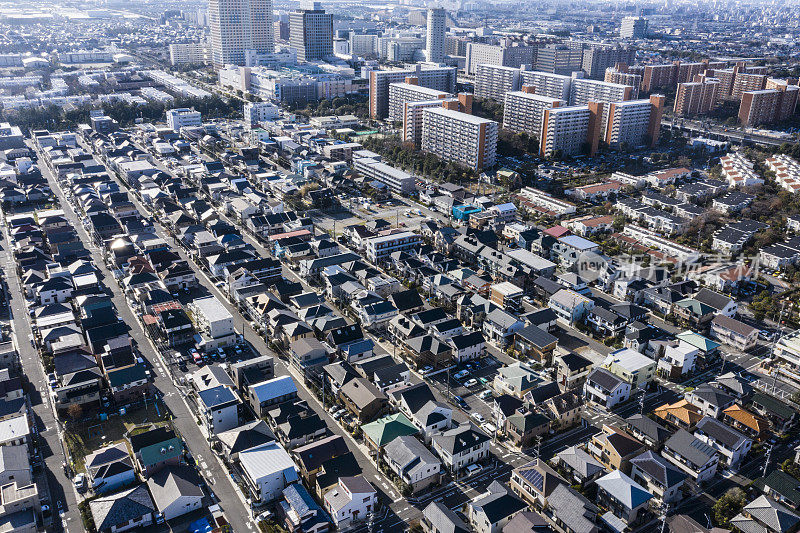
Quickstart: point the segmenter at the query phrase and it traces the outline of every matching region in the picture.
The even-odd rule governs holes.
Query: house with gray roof
[[[694,436],[714,448],[719,454],[721,464],[729,468],[736,468],[747,455],[752,447],[753,441],[739,432],[716,419],[705,415],[695,427]]]
[[[568,531],[574,533],[599,533],[601,530],[597,523],[597,516],[599,512],[599,508],[582,495],[565,484],[558,484],[547,499],[547,506],[543,511],[543,516],[560,531]]]
[[[435,453],[441,458],[444,465],[453,473],[458,471],[469,465],[488,458],[489,454],[489,436],[468,422],[432,437],[432,446]]]
[[[740,514],[731,519],[731,525],[744,533],[787,533],[795,531],[800,527],[800,517],[786,507],[763,495],[745,506]]]
[[[147,487],[160,514],[167,520],[175,518],[201,508],[204,494],[200,486],[201,481],[196,469],[183,465],[165,467],[147,480]]]
[[[705,481],[713,477],[716,473],[719,461],[719,457],[715,449],[683,429],[679,429],[665,442],[662,455],[673,464],[688,474],[698,483]]]
[[[420,525],[425,533],[471,533],[470,527],[460,519],[458,515],[441,502],[433,501],[424,508],[420,521]]]
[[[660,503],[677,501],[681,496],[680,490],[688,474],[674,466],[660,455],[649,450],[630,460],[631,468],[631,478],[651,493]]]
[[[112,533],[123,530],[149,526],[153,524],[156,508],[148,491],[146,484],[142,483],[124,491],[105,496],[101,496],[89,502],[89,507],[98,533]]]
[[[625,430],[631,435],[641,442],[652,448],[657,449],[671,436],[672,431],[647,416],[640,414],[635,414],[626,419]]]
[[[577,446],[571,446],[556,454],[555,460],[557,465],[569,472],[574,482],[581,484],[594,480],[606,472],[602,464],[595,459],[587,452]]]
[[[487,487],[487,492],[477,497],[468,503],[468,518],[473,530],[479,533],[498,533],[518,513],[526,509],[528,505],[509,489],[498,481],[494,481]]]
[[[423,444],[413,436],[399,436],[384,447],[383,452],[385,461],[405,484],[411,487],[412,493],[415,493],[439,482],[442,464],[440,460]]]

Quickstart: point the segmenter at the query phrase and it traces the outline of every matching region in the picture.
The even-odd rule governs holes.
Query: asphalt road
[[[37,351],[29,340],[33,338],[27,307],[22,293],[21,286],[7,233],[7,226],[3,222],[3,227],[0,260],[5,271],[8,288],[9,307],[23,374],[32,387],[27,393],[33,410],[33,424],[37,429],[40,437],[37,444],[45,464],[44,471],[46,476],[49,493],[40,494],[40,500],[46,500],[51,509],[57,510],[56,502],[63,502],[64,509],[62,518],[55,513],[51,520],[45,522],[52,531],[70,530],[81,531],[82,527],[76,496],[71,480],[66,475],[62,466],[66,460],[59,433],[59,429],[49,396],[49,388],[43,366]]]

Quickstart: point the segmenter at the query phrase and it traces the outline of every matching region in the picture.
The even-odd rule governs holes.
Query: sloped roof
[[[595,481],[598,486],[629,509],[635,509],[653,498],[653,495],[638,484],[625,474],[618,470],[616,470],[608,474],[599,478]]]
[[[361,426],[361,428],[365,435],[369,437],[371,441],[380,447],[385,446],[399,436],[409,435],[413,435],[419,432],[418,428],[402,413],[396,413],[379,419],[375,421]]]
[[[98,531],[107,530],[113,526],[123,524],[131,520],[135,520],[149,513],[155,512],[156,508],[144,483],[112,495],[102,496],[89,502],[90,508]]]

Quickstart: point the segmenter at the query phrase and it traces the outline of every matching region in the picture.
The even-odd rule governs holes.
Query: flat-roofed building
[[[545,110],[565,105],[566,101],[532,93],[532,86],[525,86],[522,91],[506,92],[504,109],[503,128],[516,133],[525,133],[532,137],[540,138]]]
[[[423,110],[423,127],[421,148],[425,151],[431,152],[446,160],[461,163],[474,170],[478,171],[495,166],[495,162],[498,133],[498,123],[492,120],[477,117],[469,114],[442,108],[428,108]]]

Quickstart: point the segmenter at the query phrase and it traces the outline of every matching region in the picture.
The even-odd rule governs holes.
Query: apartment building
[[[740,152],[732,152],[720,158],[720,164],[722,167],[722,176],[728,183],[730,187],[744,187],[762,184],[764,179],[759,178],[754,169],[754,164],[750,161]]]
[[[635,59],[635,51],[630,48],[605,45],[591,44],[583,47],[581,68],[589,78],[599,80],[603,78],[607,68],[619,63],[631,64]]]
[[[373,119],[382,119],[387,117],[389,112],[389,85],[393,83],[404,82],[408,76],[416,77],[420,86],[455,94],[456,86],[456,77],[457,71],[455,67],[444,67],[422,68],[422,65],[416,65],[414,69],[392,70],[372,70],[369,75],[369,94],[370,114]]]
[[[183,127],[202,126],[201,112],[186,108],[176,108],[166,111],[167,126],[174,131],[177,132]]]
[[[405,105],[410,102],[436,100],[440,100],[454,96],[447,92],[420,86],[418,78],[409,75],[403,82],[393,83],[389,84],[389,109],[388,120],[394,122],[403,122],[405,115]]]
[[[607,83],[611,83],[625,85],[629,85],[635,87],[641,87],[642,83],[642,75],[628,72],[626,66],[622,65],[618,65],[616,66],[607,68],[605,73],[604,80]]]
[[[540,139],[540,157],[550,157],[557,152],[566,156],[578,154],[582,152],[591,153],[591,146],[588,140],[591,116],[590,109],[587,105],[576,105],[572,106],[558,107],[544,110],[543,122]]]
[[[209,57],[210,53],[209,48],[205,43],[195,42],[197,43],[174,43],[169,45],[170,61],[171,65],[188,64],[204,64],[209,62]]]
[[[274,52],[274,33],[272,0],[208,0],[208,17],[210,29],[211,57],[214,66],[218,68],[227,65],[246,65],[248,56],[253,53],[267,54]]]
[[[473,75],[477,73],[477,69],[479,65],[484,64],[497,65],[518,68],[523,65],[532,65],[536,62],[537,54],[537,47],[533,46],[511,46],[469,42],[466,47],[465,69],[467,74]]]
[[[634,100],[611,103],[608,113],[608,121],[604,136],[604,142],[615,149],[625,145],[632,147],[638,147],[646,145],[653,147],[657,142],[660,131],[661,121],[665,97],[661,95],[653,95],[648,99]]]
[[[381,162],[379,158],[367,157],[353,157],[354,169],[362,175],[370,179],[378,181],[386,185],[390,190],[396,194],[409,194],[415,190],[416,186],[414,177],[407,173],[401,170]]]
[[[765,162],[766,166],[775,173],[776,182],[783,188],[791,192],[797,192],[800,188],[800,164],[791,157],[784,154],[777,154],[766,159]]]
[[[740,72],[735,76],[731,94],[731,99],[736,100],[741,100],[744,93],[754,91],[759,91],[765,88],[767,76],[760,74],[752,74],[745,72]]]
[[[386,259],[391,254],[397,251],[412,250],[418,247],[421,243],[421,239],[420,235],[407,231],[395,233],[389,235],[373,237],[365,241],[365,248],[367,257],[371,262],[376,263]]]
[[[565,100],[534,94],[532,86],[526,85],[522,91],[515,91],[507,92],[505,96],[503,123],[503,128],[516,133],[525,133],[532,137],[540,138],[545,111],[566,105]]]
[[[538,71],[521,71],[521,86],[532,86],[534,94],[562,100],[569,101],[571,90],[572,77],[570,76]]]
[[[646,18],[639,16],[627,16],[622,19],[620,26],[620,38],[625,39],[639,39],[646,38],[648,34],[648,21]]]
[[[520,88],[521,76],[521,70],[517,68],[498,65],[481,64],[477,66],[475,82],[475,96],[479,98],[490,98],[499,101],[503,101],[505,94],[510,91],[515,91]]]
[[[576,212],[576,206],[572,203],[554,198],[550,195],[541,190],[530,187],[524,187],[520,192],[518,196],[523,206],[527,206],[539,210],[554,214],[554,216],[562,216],[572,214]]]
[[[680,83],[678,87],[673,111],[676,116],[689,116],[708,113],[715,107],[718,101],[718,94],[720,83],[718,79],[714,78],[704,78],[703,81]]]
[[[423,125],[421,149],[435,154],[444,159],[461,163],[477,171],[492,167],[495,163],[498,128],[497,122],[450,109],[440,108],[425,108],[423,112]]]
[[[638,97],[638,87],[634,87],[627,85],[609,83],[602,81],[583,78],[574,78],[571,83],[570,106],[585,105],[591,102],[617,102],[630,100]]]
[[[448,13],[442,8],[433,8],[427,10],[426,31],[426,55],[429,62],[436,63],[440,63],[444,61],[445,57],[446,18]]]
[[[270,102],[249,102],[245,104],[243,111],[245,123],[249,129],[254,125],[255,125],[274,120],[280,117],[280,108],[276,105]]]
[[[800,86],[787,84],[776,88],[751,91],[742,93],[739,114],[739,121],[746,126],[758,126],[764,124],[771,124],[785,120],[794,114],[797,103]]]

